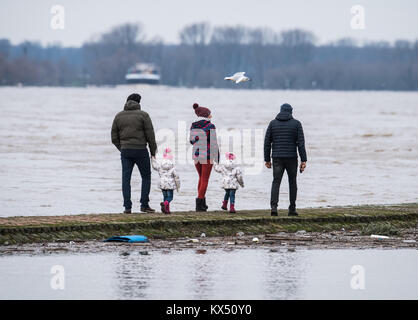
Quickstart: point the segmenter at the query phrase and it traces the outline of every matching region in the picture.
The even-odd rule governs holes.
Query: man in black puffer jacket
[[[273,174],[274,178],[272,183],[271,194],[271,216],[277,216],[277,210],[280,186],[283,174],[286,169],[288,175],[290,205],[289,208],[289,216],[297,216],[296,207],[297,185],[296,181],[298,164],[297,153],[298,149],[301,160],[300,170],[301,174],[305,170],[307,160],[303,129],[301,123],[297,120],[293,118],[292,113],[293,108],[288,104],[283,104],[279,113],[274,120],[271,121],[266,131],[264,146],[264,158],[266,167],[271,169],[271,158],[273,158]]]

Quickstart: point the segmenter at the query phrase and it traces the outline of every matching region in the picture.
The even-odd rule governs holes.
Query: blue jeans
[[[121,152],[122,174],[122,190],[124,201],[124,206],[127,210],[132,208],[131,195],[131,178],[133,169],[136,163],[142,179],[141,196],[140,202],[142,207],[149,207],[149,196],[151,185],[151,176],[150,159],[149,154],[147,149],[122,149]]]
[[[173,190],[162,190],[163,196],[163,201],[166,201],[171,202],[173,199],[173,194],[174,194]]]
[[[225,194],[224,201],[228,201],[228,199],[230,199],[230,203],[233,204],[235,203],[235,197],[236,189],[225,189]]]

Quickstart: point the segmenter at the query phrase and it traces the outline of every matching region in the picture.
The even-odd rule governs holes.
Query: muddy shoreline
[[[362,206],[301,209],[299,217],[289,217],[282,212],[276,217],[271,217],[269,212],[261,210],[242,211],[236,214],[227,214],[215,211],[205,213],[185,212],[169,215],[157,214],[135,214],[131,215],[111,214],[81,215],[46,217],[13,217],[0,219],[0,255],[19,253],[38,254],[57,252],[69,253],[86,252],[105,252],[145,249],[149,250],[186,249],[205,250],[209,248],[223,248],[229,250],[235,248],[251,248],[255,246],[270,248],[327,248],[415,248],[418,235],[418,203],[386,206]],[[128,244],[104,243],[103,240],[116,235],[134,235],[146,235],[151,242],[147,244]],[[370,235],[387,235],[389,239],[372,239]],[[252,242],[254,237],[259,238],[258,242]]]
[[[344,230],[328,232],[308,232],[301,230],[294,233],[281,232],[273,234],[247,235],[240,235],[221,237],[210,237],[167,239],[163,240],[159,239],[151,240],[147,243],[108,243],[101,241],[69,241],[46,243],[20,244],[0,246],[0,256],[15,255],[36,255],[69,254],[110,253],[117,253],[123,255],[137,254],[146,255],[150,254],[154,251],[161,251],[166,254],[173,250],[194,250],[198,254],[205,254],[208,250],[219,249],[228,250],[261,248],[275,252],[292,252],[298,250],[327,249],[418,249],[418,228],[409,228],[401,231],[398,235],[389,237],[389,239],[380,239],[372,238],[368,235],[362,235],[360,231],[353,230],[349,231]]]

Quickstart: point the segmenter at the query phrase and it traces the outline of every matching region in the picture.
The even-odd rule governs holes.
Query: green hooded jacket
[[[152,122],[150,116],[146,112],[141,110],[141,105],[137,102],[129,99],[124,106],[124,110],[120,112],[115,116],[112,127],[111,134],[112,143],[115,145],[118,150],[125,149],[146,149],[148,143],[150,149],[151,155],[155,156],[157,149],[157,145],[155,139],[155,135]]]

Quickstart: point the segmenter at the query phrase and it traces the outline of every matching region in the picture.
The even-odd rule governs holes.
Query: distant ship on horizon
[[[129,68],[127,73],[125,76],[126,83],[133,84],[151,84],[156,85],[160,84],[160,68],[154,64],[148,63],[136,63],[133,67]]]

